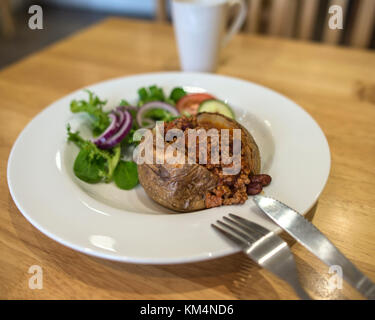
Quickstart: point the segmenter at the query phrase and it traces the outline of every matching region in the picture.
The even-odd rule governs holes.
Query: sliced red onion
[[[119,129],[123,124],[125,120],[125,115],[123,111],[116,111],[115,113],[117,117],[117,129]]]
[[[139,109],[137,113],[136,119],[139,126],[145,128],[149,128],[155,125],[155,121],[151,119],[145,118],[143,116],[148,110],[157,108],[162,109],[171,113],[172,115],[176,116],[180,115],[177,109],[171,105],[167,103],[159,101],[153,101],[145,104],[141,107]],[[146,127],[145,125],[144,127],[143,123],[147,123]]]
[[[98,137],[94,139],[92,139],[92,142],[99,146],[100,145],[106,141],[115,134],[118,130],[118,121],[117,116],[113,113],[111,113],[107,116],[111,119],[111,123],[110,124],[102,134]]]
[[[124,116],[124,120],[122,125],[115,134],[104,143],[100,145],[101,150],[102,149],[109,149],[113,147],[117,144],[121,142],[124,137],[128,134],[132,126],[132,118],[131,114],[127,111],[123,111]]]

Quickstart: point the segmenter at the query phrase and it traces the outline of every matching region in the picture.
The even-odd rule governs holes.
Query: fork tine
[[[241,247],[243,247],[247,245],[246,241],[236,236],[229,232],[214,224],[211,224],[212,227],[221,233],[227,238],[235,243]]]
[[[247,226],[243,225],[238,222],[231,219],[225,216],[223,216],[223,219],[234,226],[241,230],[245,232],[247,236],[251,239],[252,242],[256,241],[259,237],[257,237],[253,234],[256,233],[253,229],[248,228]]]
[[[232,214],[228,214],[231,216],[232,223],[236,223],[241,226],[242,229],[245,229],[246,232],[251,234],[256,240],[261,238],[267,234],[268,233],[262,232],[256,227],[256,224],[252,225],[253,224],[249,221],[251,223],[245,223],[248,222],[244,219],[246,221],[241,220],[239,216],[236,216]]]
[[[248,234],[241,231],[236,228],[235,228],[228,224],[221,221],[217,220],[217,223],[223,226],[227,229],[228,229],[237,236],[243,238],[247,245],[249,245],[254,241],[249,236]]]
[[[252,232],[256,232],[261,236],[263,236],[269,233],[271,231],[259,225],[244,218],[234,214],[230,213],[229,216],[235,220],[245,225],[250,229],[248,230],[252,230]]]

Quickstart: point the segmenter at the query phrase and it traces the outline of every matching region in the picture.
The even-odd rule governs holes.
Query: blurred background
[[[170,23],[169,0],[42,0],[38,1],[20,0],[0,0],[0,69],[31,53],[36,51],[70,34],[99,21],[108,16],[117,16],[135,19],[145,19],[159,23]],[[243,32],[272,36],[293,38],[302,41],[311,41],[327,43],[334,45],[359,47],[371,50],[375,49],[375,34],[374,30],[375,12],[375,0],[247,0],[248,8],[248,15],[246,23],[243,27]],[[31,30],[28,26],[29,15],[28,10],[30,6],[37,4],[43,8],[43,30]],[[327,12],[332,5],[340,5],[343,13],[343,30],[332,30],[328,28],[328,20],[332,15]]]

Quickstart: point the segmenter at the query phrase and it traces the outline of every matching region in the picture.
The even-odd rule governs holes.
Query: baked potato
[[[216,196],[222,190],[231,190],[225,184],[228,178],[224,181],[217,173],[220,168],[216,170],[209,170],[205,165],[197,164],[187,164],[142,164],[138,165],[138,174],[140,183],[149,197],[164,207],[180,212],[189,212],[203,209],[210,207],[207,203],[207,198],[211,193]],[[245,181],[247,176],[254,175],[260,173],[260,156],[258,146],[249,132],[236,121],[217,113],[199,113],[195,119],[197,127],[224,129],[241,129],[241,166],[246,167]],[[233,176],[231,184],[236,183]],[[246,189],[246,185],[244,185],[246,198],[247,200]],[[223,202],[217,205],[234,203],[227,203]],[[244,203],[243,199],[238,203]]]

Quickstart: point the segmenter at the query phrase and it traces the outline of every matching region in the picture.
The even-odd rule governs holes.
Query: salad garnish
[[[92,128],[94,136],[97,136],[103,132],[107,128],[110,123],[110,120],[107,112],[103,111],[103,106],[108,102],[104,100],[100,100],[98,96],[88,90],[84,90],[88,93],[88,100],[73,100],[70,105],[70,109],[72,113],[76,113],[85,112],[90,116]]]
[[[85,90],[88,94],[88,100],[73,100],[69,106],[72,113],[85,113],[89,116],[93,138],[86,140],[80,136],[80,132],[72,132],[69,124],[67,128],[68,141],[75,143],[80,150],[74,162],[73,169],[75,175],[80,179],[88,183],[109,182],[113,181],[119,189],[129,190],[135,187],[138,183],[137,163],[124,157],[138,142],[133,140],[133,133],[140,128],[151,128],[155,126],[156,121],[169,122],[183,115],[195,115],[200,108],[204,111],[222,113],[226,115],[234,115],[229,106],[218,100],[210,94],[187,93],[182,87],[177,87],[172,90],[169,96],[166,96],[162,88],[155,85],[143,87],[138,90],[139,99],[135,105],[131,105],[127,100],[122,99],[116,108],[109,111],[104,110],[107,101],[101,99],[91,91]],[[205,100],[211,100],[210,105],[201,106]]]

